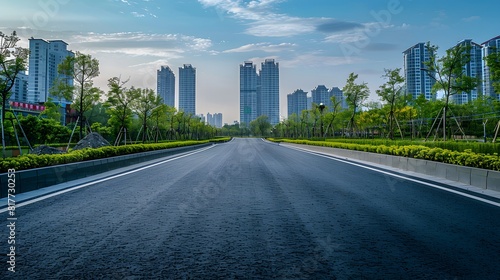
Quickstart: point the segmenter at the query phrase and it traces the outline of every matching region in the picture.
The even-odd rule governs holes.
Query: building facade
[[[61,40],[54,40],[48,41],[41,39],[30,38],[29,41],[30,56],[29,57],[29,69],[27,102],[32,103],[41,103],[46,102],[50,97],[55,102],[64,106],[71,102],[63,98],[52,96],[49,91],[54,85],[57,79],[62,79],[70,85],[73,85],[73,79],[69,77],[64,77],[58,73],[58,65],[69,56],[74,56],[74,53],[66,49],[68,44]]]
[[[303,110],[307,110],[307,92],[305,92],[301,89],[297,89],[292,93],[287,95],[287,108],[288,118],[290,118],[295,113],[296,117],[300,117]]]
[[[466,39],[459,42],[456,47],[460,46],[469,48],[470,60],[463,66],[463,70],[466,76],[474,78],[481,79],[483,75],[482,73],[483,69],[482,46],[474,42],[470,39]],[[468,103],[478,98],[479,94],[482,94],[482,83],[479,83],[476,89],[474,89],[469,92],[458,93],[451,96],[452,102],[459,105]]]
[[[316,104],[317,105],[323,104],[327,106],[331,103],[330,100],[330,96],[328,88],[324,85],[318,85],[317,87],[312,90],[311,89],[312,102]]]
[[[28,89],[28,77],[29,77],[26,73],[22,72],[19,72],[16,77],[13,87],[11,89],[11,94],[9,98],[10,101],[16,101],[20,102],[27,103]]]
[[[182,111],[188,114],[196,115],[196,68],[189,64],[184,64],[183,67],[179,67],[179,111]]]
[[[348,109],[348,105],[345,97],[342,90],[341,89],[337,87],[333,87],[330,91],[330,97],[335,97],[336,102],[340,102],[340,108],[343,109]],[[333,108],[331,108],[330,111],[333,111]],[[328,104],[331,104],[330,107],[332,106],[331,102]]]
[[[432,93],[432,88],[435,83],[435,73],[427,72],[425,62],[429,61],[431,56],[436,54],[430,52],[424,43],[418,43],[403,52],[404,60],[404,68],[405,86],[407,90],[407,94],[411,95],[413,99],[417,99],[419,95],[424,95],[427,100],[435,99],[435,97]]]
[[[207,124],[214,127],[218,128],[222,128],[222,122],[223,124],[222,117],[222,113],[218,113],[212,114],[208,113],[207,116]]]
[[[483,65],[482,78],[482,89],[484,95],[490,97],[500,100],[500,92],[495,92],[491,78],[491,73],[490,69],[484,59],[485,58],[494,52],[500,52],[500,36],[497,36],[481,44],[482,48]]]
[[[255,120],[258,116],[257,113],[258,108],[257,97],[258,75],[256,70],[256,66],[251,61],[247,61],[240,65],[240,125],[248,127],[251,121]]]
[[[171,107],[175,107],[175,75],[173,71],[167,66],[161,66],[160,70],[157,70],[157,94],[163,99],[163,103]]]
[[[261,68],[259,78],[260,79],[258,96],[260,109],[258,110],[259,116],[263,115],[267,116],[270,123],[274,126],[280,122],[279,105],[279,64],[273,59],[267,59],[261,64]]]

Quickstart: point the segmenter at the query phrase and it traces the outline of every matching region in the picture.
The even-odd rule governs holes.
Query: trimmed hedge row
[[[353,150],[383,154],[421,159],[464,166],[500,171],[500,158],[497,154],[493,155],[486,155],[472,152],[470,149],[463,151],[455,151],[439,148],[432,148],[420,145],[391,146],[383,145],[375,145],[333,142],[302,140],[279,139],[269,138],[268,140],[276,142],[281,142],[319,146]]]
[[[489,143],[475,142],[455,141],[451,140],[449,141],[437,141],[407,140],[400,140],[378,139],[342,139],[338,138],[336,139],[325,139],[325,141],[330,142],[353,143],[357,144],[376,145],[397,146],[418,145],[425,146],[431,148],[440,148],[453,151],[458,151],[463,152],[467,150],[471,150],[476,153],[490,154],[491,155],[495,154],[500,154],[500,143]]]
[[[139,144],[119,146],[109,146],[93,149],[74,150],[64,154],[44,155],[38,155],[30,154],[12,158],[7,158],[0,160],[0,172],[7,172],[8,169],[22,170],[70,163],[104,158],[123,155],[173,148],[209,143],[210,142],[226,142],[231,138],[218,138],[213,140],[195,141],[184,141],[153,144]]]

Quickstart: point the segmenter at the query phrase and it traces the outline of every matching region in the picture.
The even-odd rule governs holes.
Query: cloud
[[[320,52],[311,52],[309,53],[301,54],[289,59],[283,59],[281,65],[286,68],[307,67],[331,66],[339,66],[344,65],[357,64],[363,61],[360,57],[336,56],[331,56],[325,55]]]
[[[272,44],[268,43],[257,43],[255,44],[249,44],[236,48],[224,51],[222,52],[225,53],[240,53],[256,51],[261,51],[271,53],[276,52],[280,52],[288,50],[291,50],[298,45],[291,43]]]
[[[321,32],[330,33],[340,32],[352,30],[362,28],[364,27],[364,25],[359,23],[351,22],[336,20],[331,20],[331,21],[320,24],[316,27],[317,30]]]
[[[248,27],[245,32],[247,34],[260,37],[286,37],[315,31],[316,26],[321,19],[311,18],[292,17],[285,14],[274,13],[272,7],[274,4],[284,2],[281,0],[254,0],[249,2],[225,0],[197,0],[206,8],[215,8],[221,17],[227,15],[233,18],[247,22]]]
[[[470,22],[479,20],[482,18],[479,16],[469,16],[471,17],[462,18],[462,21],[466,22]]]

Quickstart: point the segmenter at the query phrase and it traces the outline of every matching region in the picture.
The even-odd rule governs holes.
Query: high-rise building
[[[275,125],[280,122],[279,105],[279,64],[273,59],[267,59],[262,63],[260,73],[260,89],[258,93],[259,97],[258,96],[259,101],[258,106],[260,106],[260,115],[266,115],[271,125]]]
[[[466,76],[481,79],[483,75],[482,74],[483,68],[482,49],[481,45],[475,43],[470,39],[466,39],[459,42],[456,47],[460,46],[464,46],[469,48],[470,59],[463,67],[464,72]],[[477,99],[479,94],[482,93],[482,85],[483,84],[479,83],[476,89],[474,89],[469,92],[458,93],[451,96],[452,100],[455,104],[466,104],[473,100]]]
[[[250,122],[254,120],[258,117],[257,112],[258,107],[257,98],[257,88],[258,78],[257,74],[256,67],[253,62],[247,61],[245,63],[240,65],[240,125],[249,127]]]
[[[343,109],[347,109],[348,107],[348,105],[345,97],[342,90],[341,89],[337,87],[334,87],[329,91],[330,97],[335,97],[336,102],[340,102],[340,108]],[[330,106],[331,107],[332,107],[331,101],[330,103],[329,102]],[[333,108],[331,108],[330,109],[330,111],[333,111]]]
[[[188,64],[184,64],[183,67],[179,67],[179,111],[182,111],[188,114],[196,115],[196,68],[192,67],[192,65]]]
[[[222,128],[222,113],[218,113],[212,114],[208,113],[207,116],[207,124],[214,127],[218,128]]]
[[[58,65],[69,56],[74,56],[73,52],[67,50],[67,46],[68,44],[61,40],[54,40],[48,41],[41,39],[30,38],[29,41],[30,56],[29,57],[29,70],[27,102],[32,103],[39,103],[46,102],[51,97],[54,102],[64,105],[71,103],[63,98],[51,96],[50,91],[57,79],[62,79],[70,85],[73,85],[73,79],[68,77],[64,77],[58,73]]]
[[[318,85],[315,89],[311,90],[312,100],[312,102],[316,104],[317,105],[321,104],[321,103],[325,105],[325,106],[329,106],[331,102],[330,101],[330,96],[328,88],[324,85]]]
[[[23,103],[27,102],[28,88],[28,76],[27,74],[23,72],[19,72],[16,77],[13,87],[11,89],[11,94],[9,98],[9,100],[23,102]]]
[[[415,100],[418,96],[423,94],[427,100],[433,99],[432,88],[435,83],[435,73],[427,72],[424,62],[429,61],[432,54],[425,45],[425,43],[418,43],[403,52],[404,60],[404,66],[405,86],[408,94],[412,95]]]
[[[500,92],[495,92],[491,79],[491,73],[490,69],[484,59],[485,58],[494,52],[500,52],[500,36],[497,36],[481,44],[482,48],[483,65],[482,80],[482,88],[484,96],[488,96],[500,100]]]
[[[171,107],[175,107],[175,75],[173,71],[167,66],[161,66],[160,70],[157,70],[157,94],[163,99],[163,103]]]
[[[289,118],[294,114],[298,117],[300,117],[303,110],[307,110],[307,92],[305,92],[301,89],[297,89],[292,93],[287,95],[287,104],[288,118]]]

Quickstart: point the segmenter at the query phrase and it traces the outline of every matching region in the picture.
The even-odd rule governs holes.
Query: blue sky
[[[115,75],[130,79],[129,86],[156,88],[156,71],[162,65],[169,65],[178,77],[178,67],[189,63],[197,68],[197,114],[222,112],[226,124],[239,119],[239,64],[250,59],[259,66],[267,58],[273,58],[280,63],[280,91],[281,115],[286,116],[286,95],[299,88],[309,92],[318,85],[343,87],[350,72],[359,73],[359,81],[367,82],[371,90],[371,100],[378,100],[375,91],[385,81],[381,78],[384,68],[403,68],[402,52],[416,43],[429,41],[441,48],[439,55],[462,39],[472,39],[478,44],[500,34],[499,3],[495,1],[479,0],[474,1],[360,0],[340,1],[332,0],[68,0],[18,0],[2,2],[0,12],[0,31],[6,33],[16,29],[22,38],[21,45],[27,46],[27,38],[61,39],[67,42],[71,50],[90,54],[100,61],[101,74],[95,83],[107,92],[107,80]]]

